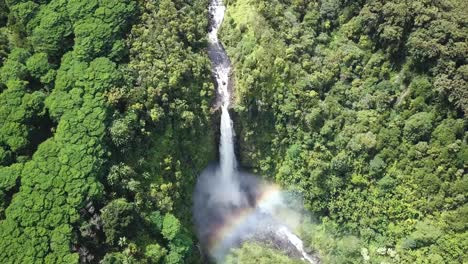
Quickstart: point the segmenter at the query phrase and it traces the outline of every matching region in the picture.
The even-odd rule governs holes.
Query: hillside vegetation
[[[222,38],[235,67],[234,73],[236,96],[237,127],[243,165],[301,194],[307,207],[318,220],[303,230],[311,247],[323,256],[325,263],[378,263],[382,261],[398,263],[462,263],[468,261],[467,204],[468,179],[466,173],[468,159],[466,114],[468,110],[467,21],[467,8],[463,1],[452,0],[436,1],[414,1],[274,0],[270,1],[230,0],[222,34]]]
[[[182,263],[198,255],[191,229],[190,211],[191,189],[198,173],[214,155],[209,108],[214,89],[211,81],[209,61],[204,51],[207,26],[207,1],[168,1],[94,0],[89,1],[69,0],[33,1],[8,0],[0,2],[0,234],[0,263],[7,263],[129,263]]]
[[[370,1],[320,0],[225,0],[228,9],[221,36],[234,66],[235,106],[233,110],[242,166],[298,193],[311,216],[299,230],[307,248],[321,256],[323,263],[468,263],[467,147],[468,77],[468,7],[463,0]],[[208,0],[0,0],[0,263],[167,263],[206,263],[194,234],[191,209],[193,188],[200,171],[216,158],[217,114],[211,113],[215,93],[207,51]],[[298,263],[277,250],[258,243],[246,243],[227,257],[227,263]]]

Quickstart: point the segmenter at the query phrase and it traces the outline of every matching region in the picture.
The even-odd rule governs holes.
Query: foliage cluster
[[[106,123],[109,118],[108,105],[103,94],[121,81],[122,77],[107,48],[119,42],[125,29],[129,23],[128,17],[135,13],[136,5],[129,1],[93,1],[93,7],[79,17],[74,17],[72,13],[81,8],[78,1],[51,0],[46,2],[14,1],[5,1],[8,12],[6,27],[1,29],[7,39],[2,41],[11,51],[2,62],[0,80],[2,87],[0,113],[1,123],[0,138],[2,182],[0,188],[2,199],[0,234],[2,238],[0,245],[0,260],[4,263],[20,262],[25,263],[45,262],[49,263],[78,262],[79,254],[71,252],[71,245],[77,242],[73,229],[80,219],[79,210],[87,203],[102,196],[102,184],[97,180],[105,168],[106,149],[105,145]],[[104,40],[105,45],[96,48],[84,56],[80,50],[89,49],[95,43],[85,39],[85,35],[93,39],[102,34],[89,27],[83,28],[90,20],[102,18],[104,13],[115,16],[119,19],[101,21],[100,25],[113,28],[113,33]]]
[[[190,256],[193,245],[190,224],[190,193],[197,174],[212,157],[213,149],[209,127],[211,121],[209,105],[213,92],[208,58],[205,53],[208,1],[155,1],[139,2],[128,0],[59,0],[41,1],[7,0],[0,2],[0,234],[0,263],[57,263],[98,262],[101,258],[103,263],[182,263]]]
[[[467,55],[466,6],[460,0],[428,1],[405,1],[279,0],[267,1],[233,0],[229,2],[227,17],[222,30],[222,37],[234,65],[237,119],[240,150],[243,165],[271,178],[284,186],[292,186],[303,195],[306,207],[318,217],[321,224],[330,223],[325,230],[335,236],[334,240],[311,239],[312,245],[332,263],[379,263],[383,258],[388,262],[425,263],[429,261],[452,263],[467,262],[468,255],[466,216],[467,206],[467,186],[466,166],[468,158],[466,113],[467,109]],[[341,254],[334,245],[343,239],[342,245],[361,245]]]
[[[106,263],[114,263],[112,259],[122,257],[131,262],[140,263],[182,263],[197,260],[199,252],[196,248],[191,226],[191,194],[198,174],[214,157],[215,149],[211,127],[211,116],[210,105],[214,93],[209,60],[206,53],[206,31],[208,27],[208,1],[162,0],[142,3],[139,23],[133,26],[127,40],[129,48],[129,62],[121,69],[125,74],[124,85],[109,90],[106,96],[109,103],[113,106],[112,121],[108,129],[110,137],[112,153],[105,186],[108,199],[116,201],[122,199],[132,205],[135,216],[133,226],[104,226],[104,232],[111,245],[109,254],[105,256]],[[113,210],[108,204],[103,210],[109,209],[115,212],[108,215],[110,221],[119,222],[119,215],[124,208]]]
[[[268,264],[272,263],[289,264],[300,264],[305,262],[298,260],[294,260],[285,255],[282,254],[276,250],[270,249],[268,245],[259,244],[254,242],[245,242],[239,249],[234,249],[230,255],[227,258],[225,262],[227,264],[235,264],[239,263],[246,264]]]

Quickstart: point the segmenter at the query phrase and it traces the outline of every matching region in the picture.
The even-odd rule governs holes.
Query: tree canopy
[[[299,229],[308,251],[316,252],[324,263],[467,263],[467,142],[468,82],[466,2],[459,0],[372,1],[316,0],[229,0],[220,36],[233,64],[232,81],[235,93],[232,111],[241,166],[301,195],[306,208],[318,221],[304,224]],[[216,160],[219,114],[213,106],[216,94],[207,49],[207,33],[209,26],[208,0],[164,0],[144,1],[122,0],[0,0],[0,263],[200,263],[204,261],[192,225],[192,192],[198,174],[211,161]],[[268,244],[249,242],[234,250],[226,259],[227,263],[299,263]]]
[[[326,263],[434,262],[459,263],[467,260],[466,229],[452,229],[458,222],[452,215],[459,215],[465,208],[467,145],[467,84],[464,76],[467,55],[466,6],[459,0],[431,1],[265,1],[229,0],[222,36],[234,66],[237,118],[234,123],[237,127],[241,162],[246,167],[302,194],[306,206],[319,220],[319,230],[330,240],[310,232],[310,245],[322,255]],[[365,249],[353,248],[346,252],[346,239]]]

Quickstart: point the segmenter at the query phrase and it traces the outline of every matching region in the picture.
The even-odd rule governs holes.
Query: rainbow
[[[281,189],[275,185],[263,185],[255,201],[255,207],[240,208],[232,212],[228,217],[227,221],[223,222],[220,226],[216,227],[210,237],[208,244],[208,248],[210,253],[215,256],[221,252],[226,242],[234,239],[250,221],[254,220],[256,214],[260,211],[264,210],[269,212],[281,201]]]

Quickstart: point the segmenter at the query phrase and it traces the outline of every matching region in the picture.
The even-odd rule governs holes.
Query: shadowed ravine
[[[311,263],[319,263],[317,258],[306,253],[301,240],[292,232],[301,220],[301,215],[285,201],[286,197],[285,192],[276,186],[265,182],[256,176],[238,171],[234,148],[234,140],[233,123],[230,117],[229,112],[231,97],[229,86],[229,77],[231,69],[230,60],[218,38],[218,31],[223,20],[226,9],[221,0],[212,0],[210,7],[211,28],[209,34],[208,52],[212,63],[213,73],[216,81],[221,112],[220,139],[220,164],[212,164],[199,176],[194,194],[194,217],[199,239],[206,253],[218,262],[222,262],[231,249],[239,246],[247,240],[267,243],[282,251],[291,257],[302,259]]]

